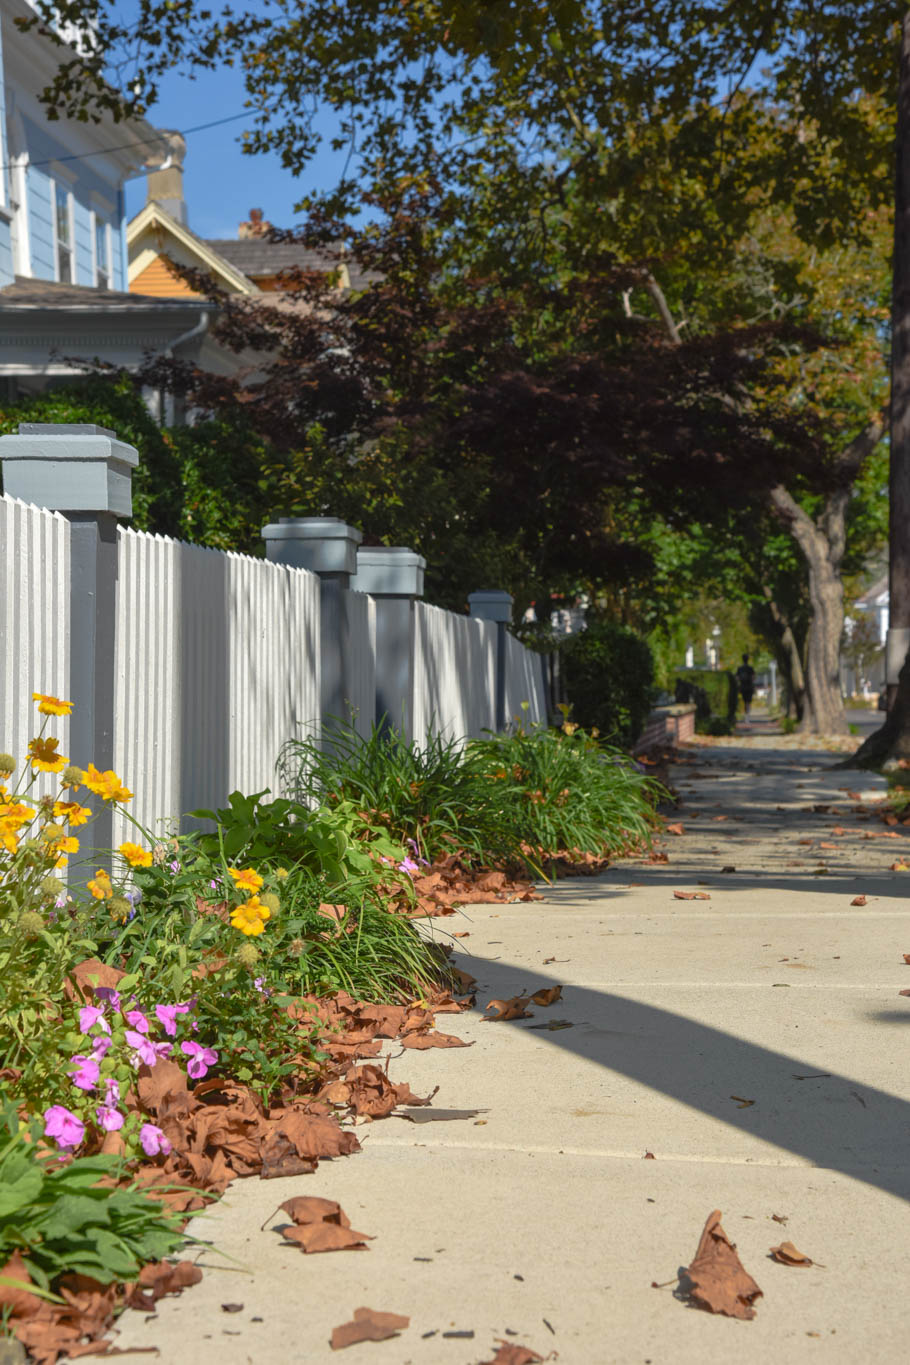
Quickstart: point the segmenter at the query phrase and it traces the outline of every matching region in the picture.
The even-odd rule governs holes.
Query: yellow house
[[[269,241],[270,226],[259,209],[251,209],[249,221],[239,225],[236,239],[203,239],[189,229],[183,189],[183,158],[186,144],[179,132],[166,133],[170,154],[164,164],[148,172],[147,204],[127,225],[129,292],[160,298],[202,298],[205,294],[192,288],[174,268],[174,264],[209,274],[224,292],[257,295],[282,290],[281,272],[296,269],[337,274],[337,288],[364,287],[366,278],[352,280],[348,265],[298,244]]]

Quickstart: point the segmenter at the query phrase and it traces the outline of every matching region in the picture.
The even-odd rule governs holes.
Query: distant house
[[[254,297],[283,290],[282,272],[298,269],[332,276],[339,291],[362,288],[370,281],[349,258],[336,259],[332,253],[313,250],[295,242],[278,242],[270,240],[270,224],[259,209],[250,209],[250,220],[239,225],[237,238],[206,239],[191,231],[183,188],[183,158],[186,147],[179,135],[171,135],[171,156],[166,166],[149,172],[146,205],[127,225],[129,289],[145,296],[188,299],[205,297],[184,279],[179,268],[207,273],[224,292]]]
[[[20,33],[13,20],[33,14],[27,0],[0,0],[0,400],[13,400],[82,376],[85,364],[96,360],[133,369],[148,355],[174,350],[215,370],[229,362],[207,335],[212,308],[204,300],[139,294],[129,290],[123,183],[151,165],[168,164],[168,137],[143,119],[118,124],[107,118],[96,124],[67,120],[50,121],[38,97],[61,60],[61,49],[36,31]]]

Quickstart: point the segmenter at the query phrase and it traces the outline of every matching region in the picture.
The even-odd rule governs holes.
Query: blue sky
[[[292,226],[298,219],[292,208],[306,193],[333,185],[343,169],[344,155],[326,147],[311,164],[303,178],[297,179],[282,167],[276,155],[244,155],[239,140],[246,123],[241,121],[187,135],[184,186],[190,228],[204,238],[236,237],[238,224],[247,218],[251,207],[262,208],[267,218],[278,227]],[[243,112],[245,98],[242,73],[228,68],[212,72],[201,72],[194,81],[174,72],[163,79],[161,98],[146,116],[152,124],[182,130]],[[132,217],[145,204],[146,182],[144,175],[126,183],[127,216]],[[324,116],[322,125],[327,126],[330,115]]]

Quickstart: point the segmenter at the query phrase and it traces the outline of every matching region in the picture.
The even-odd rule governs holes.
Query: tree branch
[[[647,270],[644,276],[645,285],[655,304],[671,341],[675,345],[681,345],[681,339],[678,328],[674,320],[663,291],[650,270]]]

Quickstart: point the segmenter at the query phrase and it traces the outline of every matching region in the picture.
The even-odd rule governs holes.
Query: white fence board
[[[194,808],[221,806],[232,789],[249,792],[278,787],[275,765],[281,745],[293,735],[319,729],[319,584],[316,575],[244,556],[224,553],[126,529],[120,530],[116,678],[115,753],[118,773],[135,794],[130,813],[155,836]],[[129,822],[118,816],[114,842],[133,836]]]
[[[514,725],[516,720],[524,725],[547,722],[547,699],[544,678],[545,657],[528,649],[513,636],[507,633],[506,638],[505,716],[507,725]],[[523,703],[527,703],[527,710],[523,709]]]
[[[417,743],[432,733],[455,739],[480,737],[483,731],[495,729],[496,623],[459,615],[418,601],[414,606],[414,655],[412,709],[412,733]]]
[[[20,762],[12,786],[22,777],[28,741],[37,734],[43,719],[31,697],[35,691],[69,700],[70,626],[70,594],[69,523],[63,516],[4,494],[0,499],[0,750],[11,753]],[[69,756],[69,718],[52,718],[46,733],[59,738],[59,752]],[[58,791],[57,778],[47,775],[40,778],[35,791]]]
[[[370,737],[375,717],[376,673],[376,613],[374,600],[367,594],[350,591],[342,594],[345,616],[345,642],[344,673],[347,689],[346,703],[353,728],[363,738]]]

